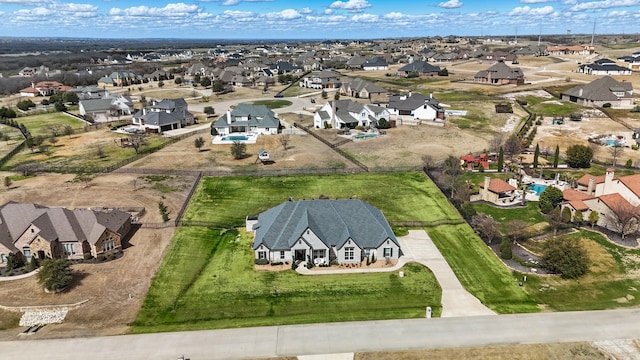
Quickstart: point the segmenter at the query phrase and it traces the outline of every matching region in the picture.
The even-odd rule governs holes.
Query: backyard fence
[[[293,122],[294,127],[299,128],[303,130],[326,145],[331,149],[357,166],[364,171],[368,171],[368,167],[358,160],[353,156],[347,152],[338,147],[352,140],[346,139],[337,143],[332,143],[323,138],[311,130],[311,129],[296,122]]]

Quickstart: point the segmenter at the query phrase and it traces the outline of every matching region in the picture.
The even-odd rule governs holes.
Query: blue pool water
[[[618,140],[608,139],[610,140],[606,140],[607,147],[608,146],[619,146],[621,145],[619,141]]]
[[[530,189],[536,192],[537,196],[541,196],[540,195],[547,187],[547,185],[535,184],[531,184],[530,187]]]
[[[357,139],[368,138],[372,137],[376,137],[378,135],[374,133],[369,133],[371,134],[359,134],[354,137]]]
[[[222,138],[221,140],[226,141],[246,141],[250,139],[246,136],[238,135],[230,135],[232,136],[227,136]]]

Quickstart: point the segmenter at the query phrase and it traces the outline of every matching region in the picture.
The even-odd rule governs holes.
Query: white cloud
[[[606,9],[616,7],[626,7],[635,6],[640,4],[640,0],[605,0],[601,1],[594,1],[581,3],[577,3],[568,10],[573,11],[580,11],[596,9]]]
[[[42,5],[47,1],[29,0],[0,0],[0,4],[5,4],[24,5],[28,6],[31,5]]]
[[[238,0],[226,0],[221,3],[222,6],[233,6],[239,4],[240,1]]]
[[[555,1],[553,0],[520,0],[521,3],[529,4],[533,4],[544,3]]]
[[[362,11],[366,8],[371,7],[367,0],[350,0],[346,1],[336,1],[331,4],[328,8],[335,9],[342,9],[351,11],[356,12]]]
[[[397,19],[402,19],[406,16],[404,14],[397,12],[392,12],[387,14],[386,15],[385,13],[384,18],[390,19],[394,19],[399,20]]]
[[[303,8],[299,11],[302,14],[309,14],[313,13],[313,10],[309,8],[305,8],[307,7]]]
[[[379,18],[378,15],[370,14],[358,14],[351,17],[352,21],[359,22],[377,22]]]
[[[196,5],[189,5],[182,3],[175,3],[173,4],[167,4],[164,8],[142,6],[132,7],[123,9],[117,8],[111,8],[108,14],[112,16],[142,17],[184,17],[198,13],[199,7]]]
[[[512,10],[509,14],[511,16],[540,16],[549,15],[554,12],[554,8],[551,6],[546,6],[539,8],[532,8],[528,6],[521,7],[517,7]]]
[[[286,9],[279,12],[276,12],[268,13],[264,15],[267,19],[272,20],[288,20],[300,18],[302,15],[297,10],[293,9]]]
[[[331,15],[333,12],[333,10],[329,8],[330,9],[325,9],[324,12],[325,15]]]
[[[458,8],[463,6],[463,2],[461,2],[458,0],[449,0],[445,2],[440,2],[438,5],[439,7],[449,9],[454,8]]]
[[[615,11],[611,11],[605,15],[604,15],[605,17],[614,18],[619,18],[627,16],[631,14],[627,11],[625,10],[613,10]]]

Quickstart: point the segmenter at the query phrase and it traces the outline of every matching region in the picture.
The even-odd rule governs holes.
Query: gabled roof
[[[618,216],[624,216],[627,214],[637,213],[638,209],[628,202],[623,196],[618,193],[611,193],[613,194],[602,195],[597,198],[601,201],[611,210]]]
[[[84,109],[85,113],[102,112],[108,111],[110,109],[113,99],[109,98],[97,98],[99,99],[94,99],[80,100],[79,103],[82,107]]]
[[[494,193],[503,193],[516,190],[516,188],[499,178],[492,178],[490,181],[488,190]],[[480,188],[484,188],[484,182],[483,182],[481,183],[480,184]]]
[[[377,209],[361,200],[313,200],[291,201],[285,202],[260,214],[259,216],[253,248],[257,248],[263,244],[272,250],[286,250],[291,248],[307,229],[313,231],[326,246],[340,248],[350,239],[361,248],[378,248],[385,240],[390,240],[399,246],[398,242],[383,214]]]
[[[425,61],[415,61],[402,67],[398,71],[408,72],[429,73],[434,72],[438,72],[442,69],[438,66],[432,65]]]
[[[590,199],[594,197],[586,193],[569,188],[563,191],[563,199],[569,201],[573,201],[578,200],[580,201]]]
[[[561,94],[564,95],[571,96],[594,101],[613,101],[618,99],[618,96],[612,93],[612,89],[625,89],[625,97],[632,97],[631,93],[633,90],[633,85],[629,82],[619,82],[609,76],[605,76],[595,80],[587,84],[574,87]]]
[[[605,175],[596,176],[589,174],[584,174],[577,182],[578,184],[584,186],[588,186],[591,179],[594,179],[596,185],[597,184],[604,183],[605,179]]]
[[[640,197],[640,174],[635,174],[633,175],[623,176],[618,179],[637,196]]]
[[[345,85],[349,87],[351,90],[361,92],[359,91],[365,90],[370,93],[385,93],[388,91],[368,81],[364,80],[360,78],[356,78],[352,80],[352,81]]]
[[[585,211],[589,210],[589,206],[582,200],[572,200],[567,203],[577,211]]]
[[[487,69],[478,72],[474,77],[477,78],[488,78],[491,72],[491,79],[516,79],[521,78],[524,76],[520,68],[512,68],[507,65],[502,61],[498,61],[498,62]]]
[[[435,111],[443,110],[439,103],[437,99],[423,95],[419,93],[415,93],[410,96],[406,96],[402,95],[389,97],[389,108],[393,109],[409,111],[414,110],[422,106],[426,105],[432,107]]]
[[[362,65],[362,67],[384,67],[389,66],[387,62],[384,58],[377,56],[365,61]]]
[[[280,126],[280,122],[273,111],[263,105],[256,105],[244,103],[240,103],[235,108],[231,110],[232,124],[238,124],[239,121],[234,120],[237,118],[248,118],[248,121],[242,120],[244,126],[256,126],[262,128],[272,128]],[[226,113],[213,123],[212,127],[217,128],[225,128],[229,126],[227,122],[227,113]]]

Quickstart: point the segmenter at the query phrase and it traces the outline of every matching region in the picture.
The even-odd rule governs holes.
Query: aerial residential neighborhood
[[[406,348],[417,352],[409,358],[458,358],[462,347],[482,358],[569,358],[578,353],[594,359],[639,358],[637,325],[640,219],[640,104],[638,100],[640,49],[637,36],[594,34],[427,36],[350,40],[261,40],[157,39],[43,40],[6,38],[13,51],[0,58],[0,173],[4,185],[0,193],[0,348],[16,351],[22,343],[39,350],[49,342],[82,348],[71,358],[82,358],[93,340],[106,350],[96,358],[115,358],[129,350],[132,358],[286,359],[325,354],[327,359],[379,357],[379,351],[390,351],[389,358],[404,358]],[[366,2],[337,1],[328,9],[341,13]],[[583,321],[620,322],[599,333]],[[285,340],[274,350],[271,332],[275,328]],[[487,345],[499,345],[498,355],[483,355]],[[537,325],[566,323],[566,331]],[[439,336],[449,336],[450,344],[434,346]],[[524,335],[509,327],[516,323],[531,332]],[[186,340],[175,340],[183,330],[193,332]],[[547,344],[542,357],[526,357],[541,351],[538,344]],[[496,334],[490,343],[485,336],[492,326]],[[136,341],[128,350],[114,344]]]

